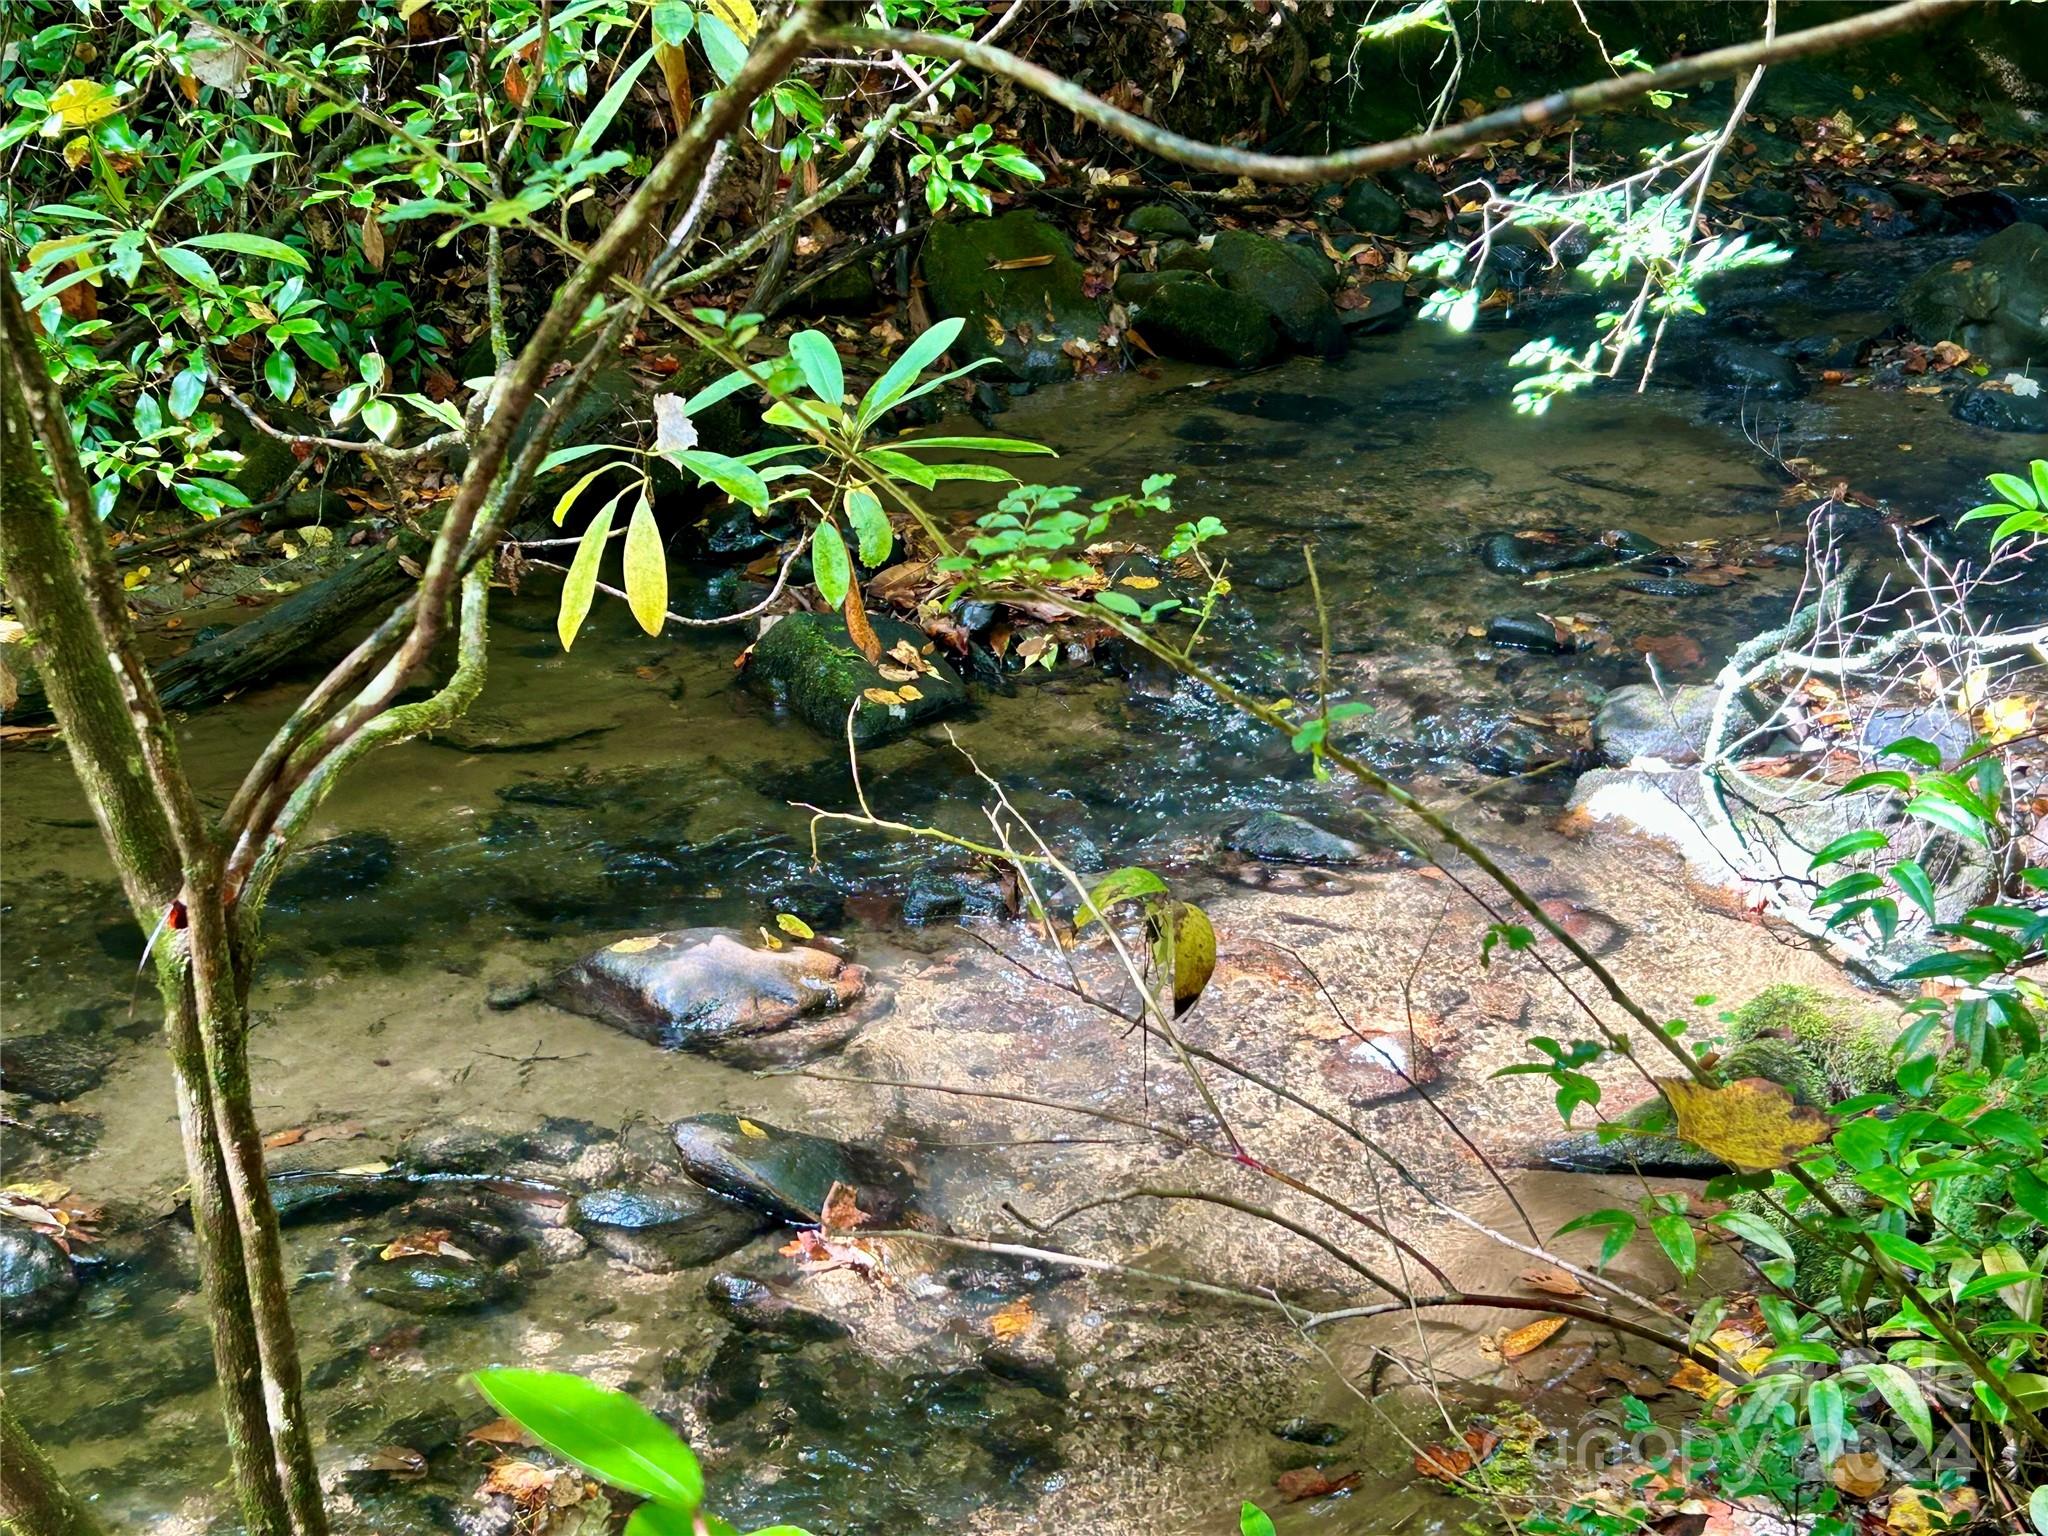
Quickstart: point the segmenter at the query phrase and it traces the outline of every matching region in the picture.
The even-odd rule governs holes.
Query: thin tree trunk
[[[0,1532],[8,1536],[99,1536],[100,1528],[84,1505],[61,1482],[39,1448],[15,1418],[0,1391]]]

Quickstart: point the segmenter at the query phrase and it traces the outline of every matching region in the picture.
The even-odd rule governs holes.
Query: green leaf
[[[553,512],[552,520],[556,527],[562,526],[567,511],[583,492],[597,479],[611,470],[632,467],[624,461],[614,461],[591,470],[569,487],[558,500]]]
[[[628,607],[647,634],[659,636],[666,620],[668,595],[668,570],[659,530],[644,486],[630,518],[624,544],[624,573]]]
[[[158,247],[156,253],[166,267],[183,280],[201,289],[217,293],[221,291],[220,280],[212,265],[197,252],[180,246]]]
[[[568,1374],[520,1369],[492,1369],[475,1372],[474,1382],[491,1404],[552,1450],[612,1486],[688,1513],[702,1500],[703,1479],[696,1457],[671,1428],[627,1395]]]
[[[964,325],[962,318],[954,317],[935,323],[912,341],[862,398],[857,411],[857,426],[863,431],[902,398],[920,374],[955,343]]]
[[[2011,504],[2027,510],[2038,510],[2043,504],[2043,499],[2029,482],[2011,474],[1994,472],[1986,477],[1989,484]]]
[[[274,397],[281,401],[289,401],[297,384],[297,372],[291,356],[283,348],[274,348],[265,360],[263,371],[265,379]]]
[[[232,156],[214,166],[187,176],[173,187],[159,203],[151,220],[152,225],[165,209],[186,193],[217,177],[231,176],[259,165],[286,157],[286,151],[244,153]]]
[[[570,146],[567,158],[574,161],[590,155],[624,103],[641,74],[655,57],[651,48],[620,74],[579,128]]]
[[[926,489],[933,487],[939,480],[935,469],[899,452],[879,448],[870,450],[861,457],[871,468],[888,477],[907,481]]]
[[[565,651],[572,648],[574,638],[586,619],[593,600],[600,562],[611,528],[615,509],[627,492],[622,491],[603,507],[583,532],[562,589],[558,614],[558,634]]]
[[[1127,594],[1111,590],[1097,593],[1094,600],[1097,605],[1111,612],[1130,618],[1139,618],[1143,611],[1141,605]]]
[[[1886,1257],[1899,1264],[1928,1273],[1934,1273],[1942,1269],[1942,1261],[1928,1249],[1899,1234],[1876,1228],[1868,1233],[1871,1243]]]
[[[2035,459],[2030,462],[2030,476],[2037,495],[2038,503],[2043,509],[2048,509],[2048,459]]]
[[[278,261],[302,270],[310,268],[307,258],[296,249],[280,241],[251,234],[228,232],[192,236],[181,242],[182,248],[218,249]]]
[[[1845,1393],[1838,1380],[1825,1379],[1813,1382],[1808,1392],[1807,1417],[1812,1429],[1820,1465],[1826,1468],[1839,1458],[1848,1434],[1847,1406]]]
[[[809,389],[822,402],[836,411],[842,404],[845,388],[842,365],[832,341],[821,331],[813,329],[796,333],[789,338],[789,354],[796,362]]]
[[[1887,788],[1903,793],[1911,793],[1914,787],[1911,775],[1902,770],[1876,770],[1854,777],[1837,792],[1837,797],[1853,795],[1874,788]]]
[[[168,392],[168,407],[173,417],[179,420],[188,420],[202,401],[207,375],[204,366],[189,367],[174,378]]]
[[[940,437],[899,439],[887,445],[898,450],[910,451],[928,448],[946,448],[972,451],[1057,456],[1057,451],[1046,445],[1026,440],[998,437]]]
[[[1889,841],[1887,833],[1873,829],[1866,829],[1845,834],[1833,840],[1814,855],[1809,868],[1814,869],[1860,853],[1886,847]]]
[[[729,84],[745,64],[748,53],[747,46],[725,20],[710,9],[699,11],[697,29],[699,42],[714,72],[723,84]]]
[[[1639,1225],[1635,1216],[1628,1211],[1616,1207],[1587,1213],[1564,1224],[1557,1229],[1557,1237],[1576,1231],[1590,1229],[1603,1229],[1607,1232],[1595,1267],[1603,1269],[1617,1257],[1637,1233]]]
[[[813,534],[812,555],[815,580],[820,594],[835,610],[843,605],[851,583],[851,569],[848,554],[842,536],[832,523],[820,523]]]
[[[1270,1516],[1252,1502],[1244,1501],[1241,1506],[1239,1522],[1240,1536],[1276,1536],[1275,1526]],[[2048,1525],[2043,1525],[2044,1532],[2048,1532]]]
[[[363,421],[381,441],[389,443],[396,434],[400,423],[398,410],[388,400],[374,399],[365,404],[362,409]]]
[[[697,475],[700,481],[715,484],[735,499],[757,511],[765,510],[769,503],[768,487],[756,471],[728,456],[701,450],[682,450],[669,456],[673,462]]]
[[[675,1506],[649,1502],[638,1506],[629,1517],[622,1536],[696,1536],[696,1514]]]
[[[1108,912],[1110,908],[1124,901],[1139,900],[1170,893],[1168,885],[1160,876],[1148,869],[1136,866],[1127,866],[1112,871],[1101,878],[1088,892],[1088,899],[1076,924],[1077,932]]]
[[[1936,893],[1931,879],[1917,860],[1905,860],[1891,866],[1889,873],[1898,888],[1923,911],[1930,922],[1936,921]]]
[[[893,529],[879,499],[866,487],[855,487],[846,493],[844,504],[845,514],[857,539],[860,562],[871,569],[878,568],[888,557],[893,544]]]
[[[1652,1232],[1666,1256],[1683,1277],[1690,1278],[1697,1269],[1697,1249],[1696,1236],[1689,1221],[1684,1216],[1673,1213],[1666,1213],[1651,1217],[1650,1222]]]
[[[1931,794],[1919,794],[1909,801],[1905,808],[1906,813],[1987,848],[1990,842],[1983,820],[1949,799]]]
[[[1763,1218],[1751,1212],[1727,1211],[1710,1218],[1710,1224],[1722,1227],[1782,1259],[1795,1261],[1795,1253],[1784,1233]]]
[[[655,34],[661,41],[671,46],[679,46],[686,41],[692,30],[695,17],[693,7],[683,0],[657,0],[652,13]]]
[[[1931,1450],[1935,1440],[1930,1408],[1918,1384],[1906,1370],[1897,1364],[1873,1363],[1857,1368],[1856,1374],[1868,1382],[1883,1398],[1894,1414],[1906,1427],[1923,1449]]]
[[[1942,755],[1940,749],[1934,744],[1920,737],[1906,736],[1888,744],[1880,751],[1879,756],[1894,755],[1905,757],[1930,770],[1941,767]]]

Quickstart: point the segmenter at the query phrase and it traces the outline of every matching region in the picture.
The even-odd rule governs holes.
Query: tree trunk
[[[0,1532],[7,1536],[99,1536],[100,1527],[80,1501],[65,1488],[39,1449],[13,1415],[0,1394]]]

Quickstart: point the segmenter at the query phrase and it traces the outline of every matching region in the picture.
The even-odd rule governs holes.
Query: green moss
[[[1766,989],[1733,1014],[1730,1035],[1738,1050],[1742,1043],[1774,1039],[1795,1044],[1825,1077],[1826,1093],[1812,1102],[1834,1102],[1891,1085],[1895,1068],[1889,1052],[1898,1028],[1888,1009],[1806,986],[1783,984]]]
[[[1723,1054],[1715,1069],[1720,1077],[1730,1082],[1746,1078],[1763,1078],[1789,1090],[1801,1104],[1824,1105],[1832,1101],[1828,1077],[1811,1055],[1796,1042],[1766,1036],[1743,1041]]]
[[[1948,1231],[1976,1251],[1998,1240],[1997,1225],[2012,1207],[2004,1174],[1976,1174],[1935,1180],[1929,1211],[1938,1228]]]
[[[1041,383],[1073,372],[1073,361],[1060,349],[1067,340],[1097,341],[1104,318],[1103,306],[1085,295],[1082,270],[1069,237],[1036,213],[1017,209],[998,218],[949,221],[933,226],[921,262],[933,309],[943,318],[961,317],[966,323],[954,352],[963,359],[993,357],[1008,376]],[[1038,266],[1014,266],[1020,260],[1051,257]]]
[[[1339,355],[1346,345],[1342,325],[1324,288],[1282,241],[1235,229],[1218,235],[1210,244],[1210,268],[1226,289],[1259,302],[1271,315],[1274,324],[1295,348],[1323,355]]]
[[[747,664],[747,681],[757,691],[786,704],[804,722],[828,737],[842,737],[850,707],[853,711],[853,740],[861,748],[894,739],[925,721],[959,708],[965,701],[965,687],[949,665],[936,657],[926,657],[935,672],[917,677],[918,698],[890,704],[869,699],[868,689],[896,693],[902,683],[883,677],[852,644],[842,619],[835,615],[795,614],[783,618],[757,643]],[[928,642],[920,630],[877,615],[870,620],[885,651],[907,641],[921,653]]]

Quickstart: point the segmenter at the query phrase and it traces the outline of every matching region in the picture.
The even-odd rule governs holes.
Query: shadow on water
[[[999,429],[1056,445],[1053,477],[1106,496],[1170,468],[1178,514],[1228,522],[1233,599],[1215,630],[1217,665],[1269,698],[1313,688],[1316,618],[1301,550],[1312,545],[1330,612],[1333,687],[1375,705],[1360,746],[1390,771],[1459,788],[1542,759],[1544,740],[1659,653],[1676,680],[1704,680],[1737,640],[1779,619],[1798,583],[1802,514],[1759,445],[1806,459],[1916,518],[1968,506],[1981,475],[2023,454],[1949,418],[1944,401],[1866,388],[1765,401],[1677,380],[1577,399],[1540,422],[1511,414],[1506,357],[1552,318],[1539,314],[1455,338],[1424,327],[1366,341],[1339,363],[1299,361],[1240,378],[1156,368],[1020,399]],[[490,677],[477,712],[442,739],[391,749],[345,783],[276,890],[259,1010],[332,1045],[298,1054],[265,1091],[358,1114],[387,1099],[425,1121],[479,1109],[660,1117],[773,1095],[715,1063],[644,1065],[636,1043],[591,1047],[582,1104],[541,1103],[516,1023],[456,1092],[502,1091],[511,1105],[442,1103],[445,1079],[407,1068],[479,1049],[476,1003],[488,980],[557,963],[622,930],[724,922],[748,929],[791,911],[822,928],[885,930],[930,851],[820,828],[821,869],[802,801],[837,809],[852,799],[839,750],[734,687],[735,635],[645,638],[618,604],[603,605],[571,656],[553,640],[551,589],[497,596]],[[1056,1481],[1075,1403],[981,1372],[882,1373],[852,1350],[781,1348],[729,1332],[704,1301],[701,1275],[626,1278],[596,1262],[541,1267],[510,1304],[418,1325],[340,1284],[351,1248],[386,1232],[369,1221],[293,1228],[291,1246],[316,1414],[329,1438],[425,1458],[347,1475],[369,1529],[448,1530],[481,1466],[462,1370],[489,1360],[560,1361],[681,1402],[708,1371],[719,1389],[695,1408],[734,1451],[722,1486],[746,1515],[852,1531],[955,1528],[989,1503],[1025,1508]],[[10,1165],[106,1181],[146,1206],[180,1181],[147,1007],[127,1008],[139,947],[61,754],[9,753],[5,821],[7,957],[0,987],[10,1033],[84,1041],[113,1065],[98,1085],[8,1144]],[[1329,805],[1300,758],[1173,677],[1137,665],[1040,672],[979,696],[956,737],[1085,869],[1172,846],[1251,807]],[[221,1465],[204,1332],[174,1227],[116,1264],[62,1323],[8,1340],[9,1401],[118,1519],[204,1518]],[[1755,316],[1785,336],[1880,324],[1899,271],[1891,256],[1835,247],[1730,297],[1733,325]],[[1627,568],[1567,570],[1537,585],[1481,561],[1487,539],[1535,530],[1570,541],[1622,530],[1725,575],[1719,586],[1644,590]],[[863,759],[878,810],[972,830],[985,788],[940,731],[930,731]],[[185,723],[186,761],[214,803],[294,699],[280,687],[235,700]],[[1547,655],[1488,642],[1493,619],[1527,611],[1572,621],[1603,641],[1576,654]],[[1540,810],[1562,790],[1560,774],[1503,792]],[[1266,1428],[1251,1425],[1227,1464],[1264,1466]],[[1848,533],[1881,553],[1889,544],[1873,515],[1849,513]]]

